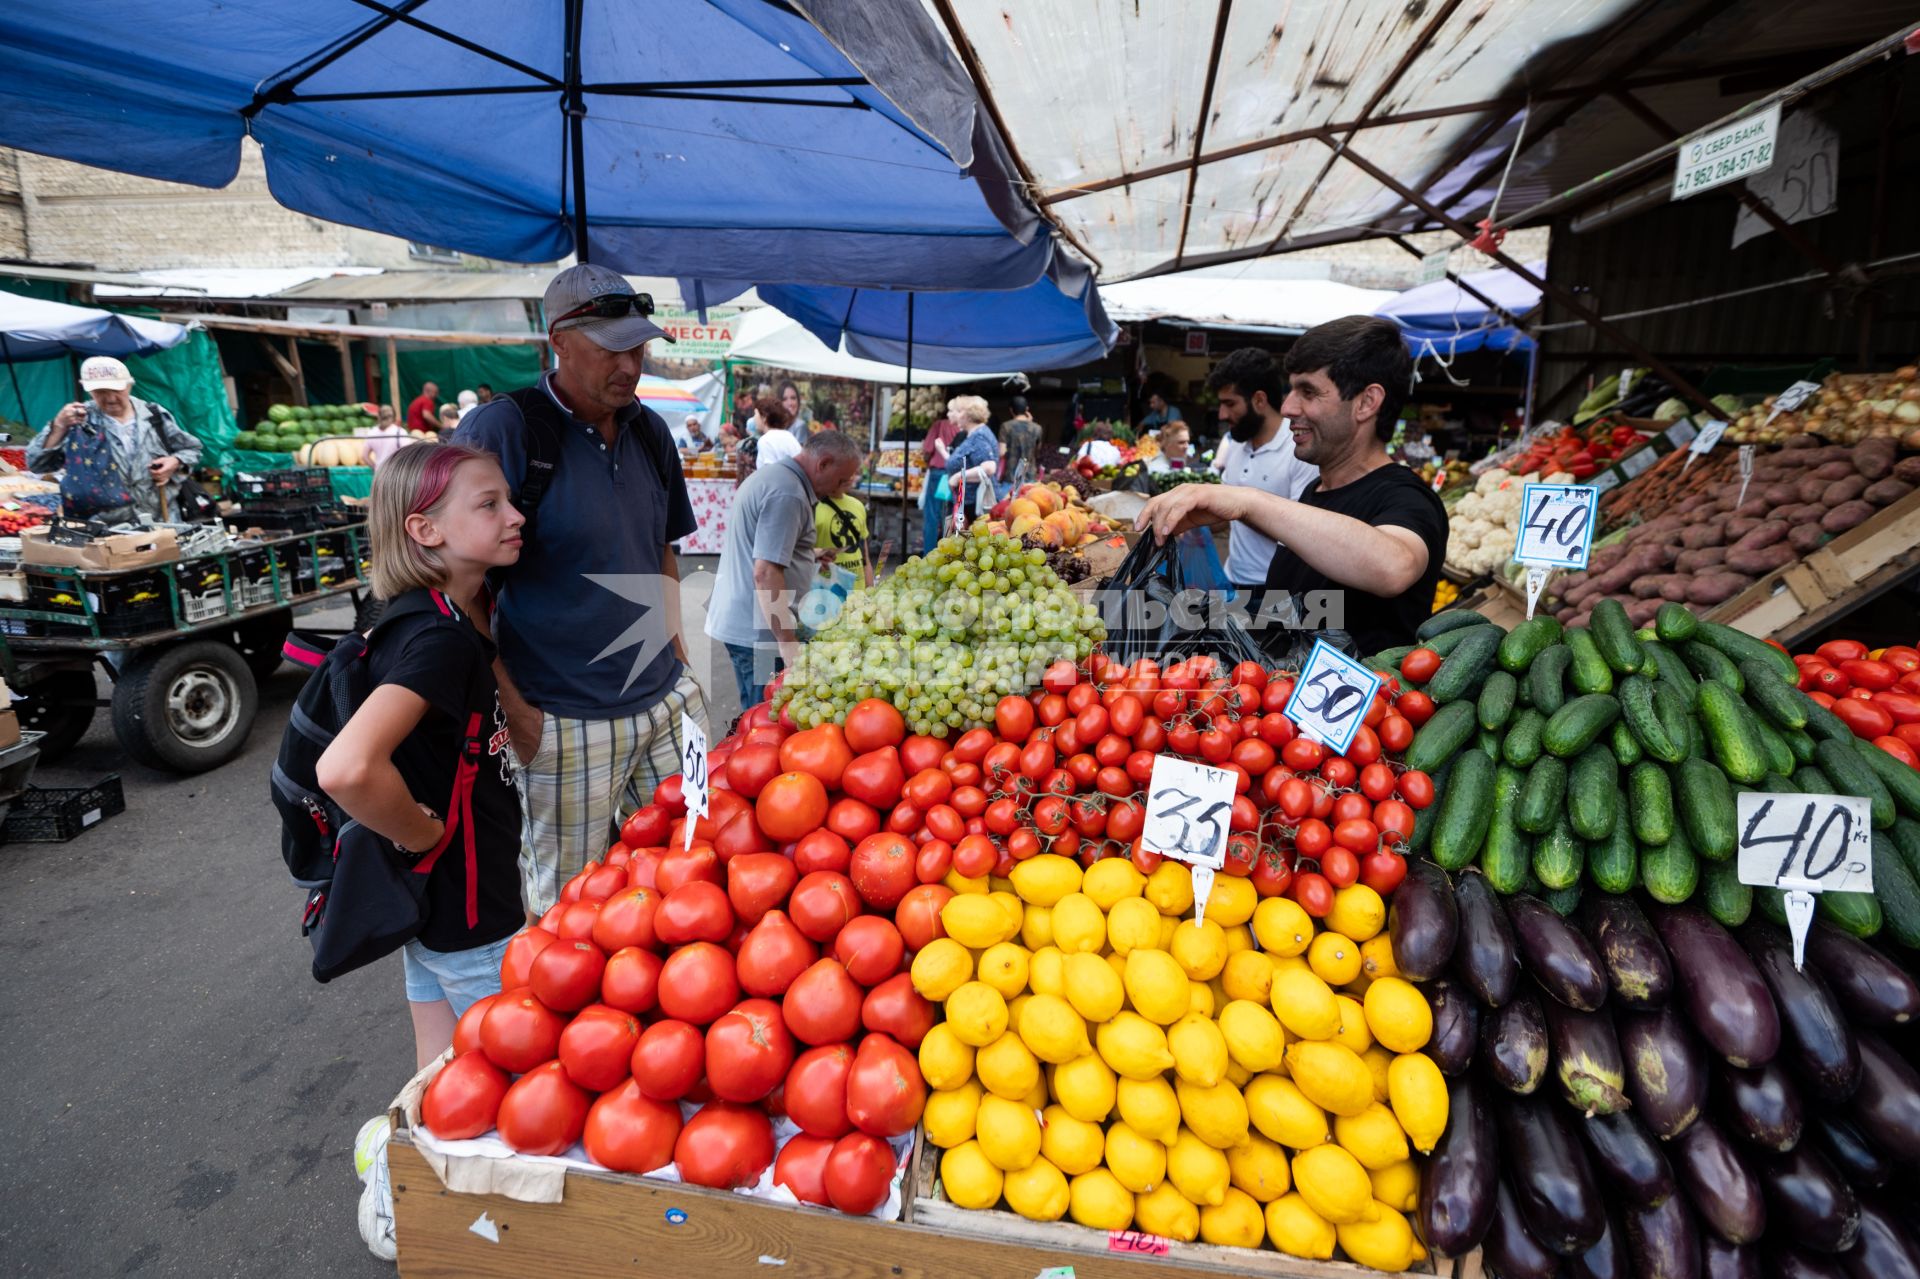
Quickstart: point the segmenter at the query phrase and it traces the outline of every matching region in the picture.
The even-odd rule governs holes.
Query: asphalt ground
[[[260,712],[243,754],[219,769],[190,779],[133,764],[116,745],[104,709],[76,749],[35,775],[38,786],[84,786],[117,772],[127,808],[68,843],[0,844],[0,1209],[0,1273],[39,1276],[392,1276],[394,1267],[373,1257],[359,1240],[352,1144],[361,1123],[383,1110],[412,1073],[412,1037],[397,954],[323,987],[313,980],[297,917],[305,896],[287,880],[267,780],[301,673],[286,665],[262,685]],[[738,711],[729,667],[705,646],[697,600],[688,615],[697,673],[715,701],[709,729],[716,736]],[[351,615],[335,612],[302,624],[345,626]]]

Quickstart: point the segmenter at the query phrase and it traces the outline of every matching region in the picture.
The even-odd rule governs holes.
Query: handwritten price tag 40
[[[1344,755],[1382,684],[1381,675],[1322,641],[1317,640],[1283,713],[1294,723],[1298,732],[1321,743],[1334,753]]]
[[[1801,961],[1807,928],[1812,916],[1812,895],[1826,891],[1873,892],[1871,809],[1865,798],[1831,795],[1777,795],[1760,792],[1743,792],[1737,796],[1738,842],[1737,871],[1741,883],[1783,889],[1786,894],[1797,967]]]
[[[1163,1256],[1170,1252],[1170,1242],[1167,1238],[1134,1230],[1110,1230],[1108,1241],[1109,1252],[1114,1252]]]
[[[709,811],[709,782],[706,735],[703,727],[683,711],[682,716],[683,752],[682,760],[683,794],[689,816],[706,816]],[[686,847],[691,848],[695,822],[689,821],[686,825]]]
[[[1588,563],[1597,510],[1598,492],[1592,486],[1530,484],[1523,487],[1522,520],[1514,558],[1524,564],[1581,569]]]

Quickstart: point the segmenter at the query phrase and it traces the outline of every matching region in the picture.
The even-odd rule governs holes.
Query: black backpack
[[[441,591],[416,589],[390,602],[379,621],[364,634],[352,632],[337,637],[301,631],[289,633],[283,656],[312,671],[294,705],[271,775],[271,798],[282,819],[282,856],[295,883],[308,891],[300,931],[314,944],[313,976],[322,983],[395,951],[419,933],[427,918],[426,883],[439,858],[460,836],[467,859],[467,883],[473,885],[477,871],[470,792],[485,750],[488,726],[479,712],[470,713],[452,792],[442,810],[447,832],[438,846],[413,858],[402,854],[390,841],[350,819],[317,782],[318,759],[372,691],[369,657],[376,642],[399,619],[426,614],[460,630],[484,659],[481,639]]]
[[[568,429],[568,421],[542,382],[510,392],[503,396],[519,407],[525,428],[525,472],[513,503],[527,521],[521,536],[530,539],[537,509],[554,476],[561,454],[561,431]],[[671,431],[656,412],[640,404],[643,448],[663,488],[667,481],[667,450],[672,447]]]

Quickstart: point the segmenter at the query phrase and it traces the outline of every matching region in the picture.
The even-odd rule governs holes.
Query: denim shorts
[[[429,1003],[445,999],[450,1004],[456,1017],[480,999],[500,991],[500,967],[505,950],[511,940],[511,935],[487,946],[453,952],[440,952],[428,949],[417,941],[408,942],[402,951],[406,992],[409,1002]]]

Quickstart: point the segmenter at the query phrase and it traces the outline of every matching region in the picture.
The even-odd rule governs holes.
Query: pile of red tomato
[[[1813,653],[1792,657],[1800,672],[1799,688],[1832,711],[1860,737],[1913,767],[1920,768],[1920,647],[1893,646],[1873,651],[1857,640],[1840,639],[1824,643]]]
[[[758,705],[710,752],[708,813],[690,817],[678,775],[624,823],[619,843],[565,884],[559,904],[507,946],[498,994],[473,1005],[457,1024],[453,1058],[422,1099],[426,1128],[447,1140],[497,1133],[520,1153],[559,1154],[582,1142],[590,1159],[617,1172],[646,1173],[673,1163],[686,1182],[719,1187],[754,1186],[767,1170],[800,1200],[864,1214],[885,1200],[897,1164],[889,1141],[913,1130],[927,1095],[914,1052],[939,1015],[908,977],[911,955],[944,933],[940,911],[956,891],[978,891],[1041,851],[1092,861],[1122,855],[1149,873],[1160,859],[1142,847],[1145,788],[1161,753],[1207,762],[1236,775],[1224,873],[1249,878],[1259,895],[1289,895],[1315,917],[1329,912],[1336,889],[1362,881],[1386,897],[1400,883],[1415,811],[1433,802],[1432,780],[1389,761],[1434,710],[1427,696],[1388,679],[1343,756],[1299,735],[1282,710],[1293,690],[1292,675],[1248,662],[1224,672],[1208,657],[1124,666],[1096,653],[1084,668],[1056,662],[1032,695],[1002,698],[993,724],[951,740],[908,735],[898,710],[876,699],[851,707],[844,722],[798,731]],[[800,1130],[776,1150],[772,1120],[782,1115]]]

